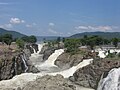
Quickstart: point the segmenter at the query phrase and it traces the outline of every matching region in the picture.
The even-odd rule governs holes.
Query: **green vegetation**
[[[117,47],[119,40],[118,38],[114,38],[113,37],[112,42],[115,47]]]
[[[25,43],[36,43],[37,40],[35,36],[31,35],[33,36],[27,36],[20,38],[12,38],[14,37],[10,34],[3,34],[5,35],[1,35],[0,38],[0,42],[5,43],[7,45],[9,45],[9,49],[12,42],[16,42],[16,44],[17,44],[19,48],[24,48]]]
[[[68,49],[65,51],[72,53],[73,54],[77,52],[78,50],[79,45],[80,43],[80,39],[65,39],[65,40],[64,44],[66,49]]]
[[[66,51],[71,53],[75,53],[79,50],[78,47],[82,46],[86,46],[90,47],[91,50],[93,50],[95,46],[106,45],[110,45],[112,42],[114,46],[117,47],[118,43],[120,40],[120,39],[116,38],[114,38],[110,40],[111,39],[106,39],[96,35],[90,36],[84,35],[84,37],[82,38],[73,38],[65,39],[64,41],[64,45],[67,50]]]
[[[2,36],[2,41],[8,45],[10,46],[13,39],[11,34],[6,34]]]
[[[16,44],[20,47],[18,48],[22,48],[23,50],[25,43],[21,38],[20,40],[20,38],[16,40]]]
[[[106,58],[114,60],[115,59],[120,59],[120,53],[115,52],[113,53],[109,53],[107,57]]]
[[[37,41],[36,37],[32,35],[30,36],[26,36],[21,38],[24,42],[31,43],[36,43]]]

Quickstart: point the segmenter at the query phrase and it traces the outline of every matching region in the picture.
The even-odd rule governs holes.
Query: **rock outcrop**
[[[65,52],[59,56],[55,62],[55,66],[56,65],[61,68],[64,69],[71,68],[69,67],[75,66],[80,63],[83,59],[83,55],[79,54],[76,54],[72,55],[68,53]]]
[[[73,87],[72,83],[71,85],[69,81],[63,78],[63,76],[59,75],[53,76],[49,76],[47,75],[36,79],[36,81],[29,82],[23,89],[19,89],[22,90],[76,90],[75,87],[74,85]]]
[[[25,49],[21,51],[20,50],[12,52],[11,50],[10,50],[6,52],[4,52],[4,50],[2,55],[0,55],[0,80],[4,80],[11,79],[13,76],[18,75],[25,72],[33,72],[35,73],[39,71],[32,65],[33,64],[28,63],[29,58],[33,50],[31,50],[34,48],[36,50],[37,53],[38,49],[37,44],[32,44],[32,45],[33,48],[31,48],[30,45],[27,45]],[[29,46],[30,48],[28,48]]]
[[[29,50],[31,53],[31,54],[34,53],[34,49],[37,53],[38,49],[38,45],[36,44],[29,44],[25,45],[25,48]]]
[[[85,67],[81,68],[74,73],[73,77],[70,77],[70,80],[74,82],[79,85],[81,85],[85,87],[90,87],[96,89],[99,81],[102,74],[104,73],[104,74],[103,78],[107,76],[108,72],[113,68],[120,67],[120,60],[108,60],[104,59],[102,60],[94,60],[93,64],[91,64]]]
[[[8,52],[3,56],[1,56],[0,61],[0,80],[4,80],[12,78],[14,76],[22,73],[26,71],[24,70],[28,70],[27,69],[24,64],[25,63],[27,64],[27,62],[28,61],[23,62],[22,58],[23,59],[24,56],[26,59],[27,60],[27,56],[23,53],[19,52],[14,53]]]
[[[40,54],[43,54],[43,61],[47,60],[49,56],[53,53],[54,53],[55,50],[63,48],[62,46],[60,47],[55,46],[57,47],[49,47],[48,45],[44,45],[42,49],[41,50]]]

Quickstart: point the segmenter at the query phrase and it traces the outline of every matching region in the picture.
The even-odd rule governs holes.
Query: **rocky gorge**
[[[93,89],[97,90],[98,84],[102,76],[102,78],[108,77],[107,76],[110,70],[114,68],[118,68],[120,66],[119,62],[120,64],[119,60],[115,60],[111,59],[111,60],[104,58],[106,59],[98,59],[94,58],[94,60],[92,59],[95,53],[87,53],[87,55],[85,54],[77,53],[72,55],[64,51],[64,49],[56,48],[50,48],[47,46],[42,45],[44,44],[40,44],[36,45],[30,46],[29,45],[21,52],[17,54],[16,52],[15,55],[11,57],[12,59],[10,63],[8,61],[10,58],[5,61],[1,69],[3,73],[0,73],[1,75],[1,80],[4,80],[0,82],[0,90],[93,90]],[[85,87],[87,88],[82,88],[81,86]],[[8,79],[10,80],[5,80]],[[101,90],[103,89],[98,89]]]

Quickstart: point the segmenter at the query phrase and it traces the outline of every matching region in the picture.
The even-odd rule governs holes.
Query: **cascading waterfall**
[[[25,71],[24,71],[25,73],[28,69],[28,67],[26,63],[27,60],[25,55],[23,55],[25,54],[21,55],[22,60],[25,67]]]
[[[32,73],[24,73],[20,75],[16,75],[16,76],[9,80],[4,80],[0,82],[0,88],[10,87],[13,88],[17,88],[19,85],[19,87],[23,87],[27,83],[30,81],[34,81],[38,76],[40,77],[46,75],[55,75],[59,74],[63,75],[64,78],[68,78],[68,77],[73,75],[74,74],[77,69],[78,71],[78,69],[90,64],[91,63],[93,59],[86,59],[84,60],[77,65],[72,67],[69,69],[63,71],[51,72],[42,72],[34,74]],[[52,67],[56,67],[58,66],[54,65],[55,60],[57,59],[59,55],[60,55],[65,51],[62,49],[58,49],[60,50],[57,50],[49,57],[47,61],[46,61],[42,64],[38,66],[42,68],[48,67],[50,68]],[[27,67],[24,56],[23,55],[21,56],[24,64],[26,68],[26,70],[25,70],[26,72],[28,68]],[[38,47],[40,48],[39,51],[40,51],[42,47]],[[35,54],[33,54],[37,56],[39,55]]]
[[[31,45],[29,46],[33,49],[33,53],[36,53],[36,51]]]
[[[120,90],[120,68],[115,68],[111,70],[110,70],[106,78],[102,78],[99,83],[98,88],[97,90]]]
[[[44,45],[45,44],[38,44],[38,49],[37,54],[39,54],[41,50]]]
[[[51,55],[49,56],[48,60],[47,60],[39,65],[40,64],[35,65],[36,68],[42,72],[53,72],[57,70],[58,72],[58,68],[54,63],[55,61],[58,57],[60,55],[64,52],[64,49],[57,49],[59,50],[55,50],[55,52]]]
[[[53,66],[57,67],[56,66],[54,63],[55,61],[58,57],[60,55],[64,52],[64,49],[57,49],[59,50],[55,50],[55,52],[51,55],[49,56],[48,60],[47,60],[40,66],[46,66],[50,67],[48,66],[53,67],[51,66],[55,67]]]
[[[38,44],[38,51],[36,52],[34,48],[31,46],[29,46],[33,49],[34,53],[30,55],[32,55],[34,57],[41,55],[38,53],[40,53],[42,48],[44,45],[45,44]]]
[[[84,67],[90,64],[91,62],[92,64],[93,59],[86,59],[84,60],[77,65],[72,67],[71,68],[60,72],[50,73],[48,74],[51,75],[55,75],[59,74],[63,75],[64,78],[69,78],[67,77],[73,76],[73,75],[75,72],[76,71],[80,68]]]

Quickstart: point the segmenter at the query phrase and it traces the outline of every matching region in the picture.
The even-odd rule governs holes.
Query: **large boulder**
[[[75,66],[80,63],[83,59],[83,55],[81,54],[76,54],[72,55],[69,53],[64,52],[64,53],[59,56],[55,62],[55,66],[56,65],[61,68],[64,69],[71,68],[69,67]]]
[[[69,81],[63,78],[63,76],[59,75],[55,76],[51,76],[47,75],[36,79],[36,81],[34,81],[27,83],[27,85],[22,89],[20,90],[76,90],[75,87],[74,85],[73,87],[72,83],[71,85]]]

